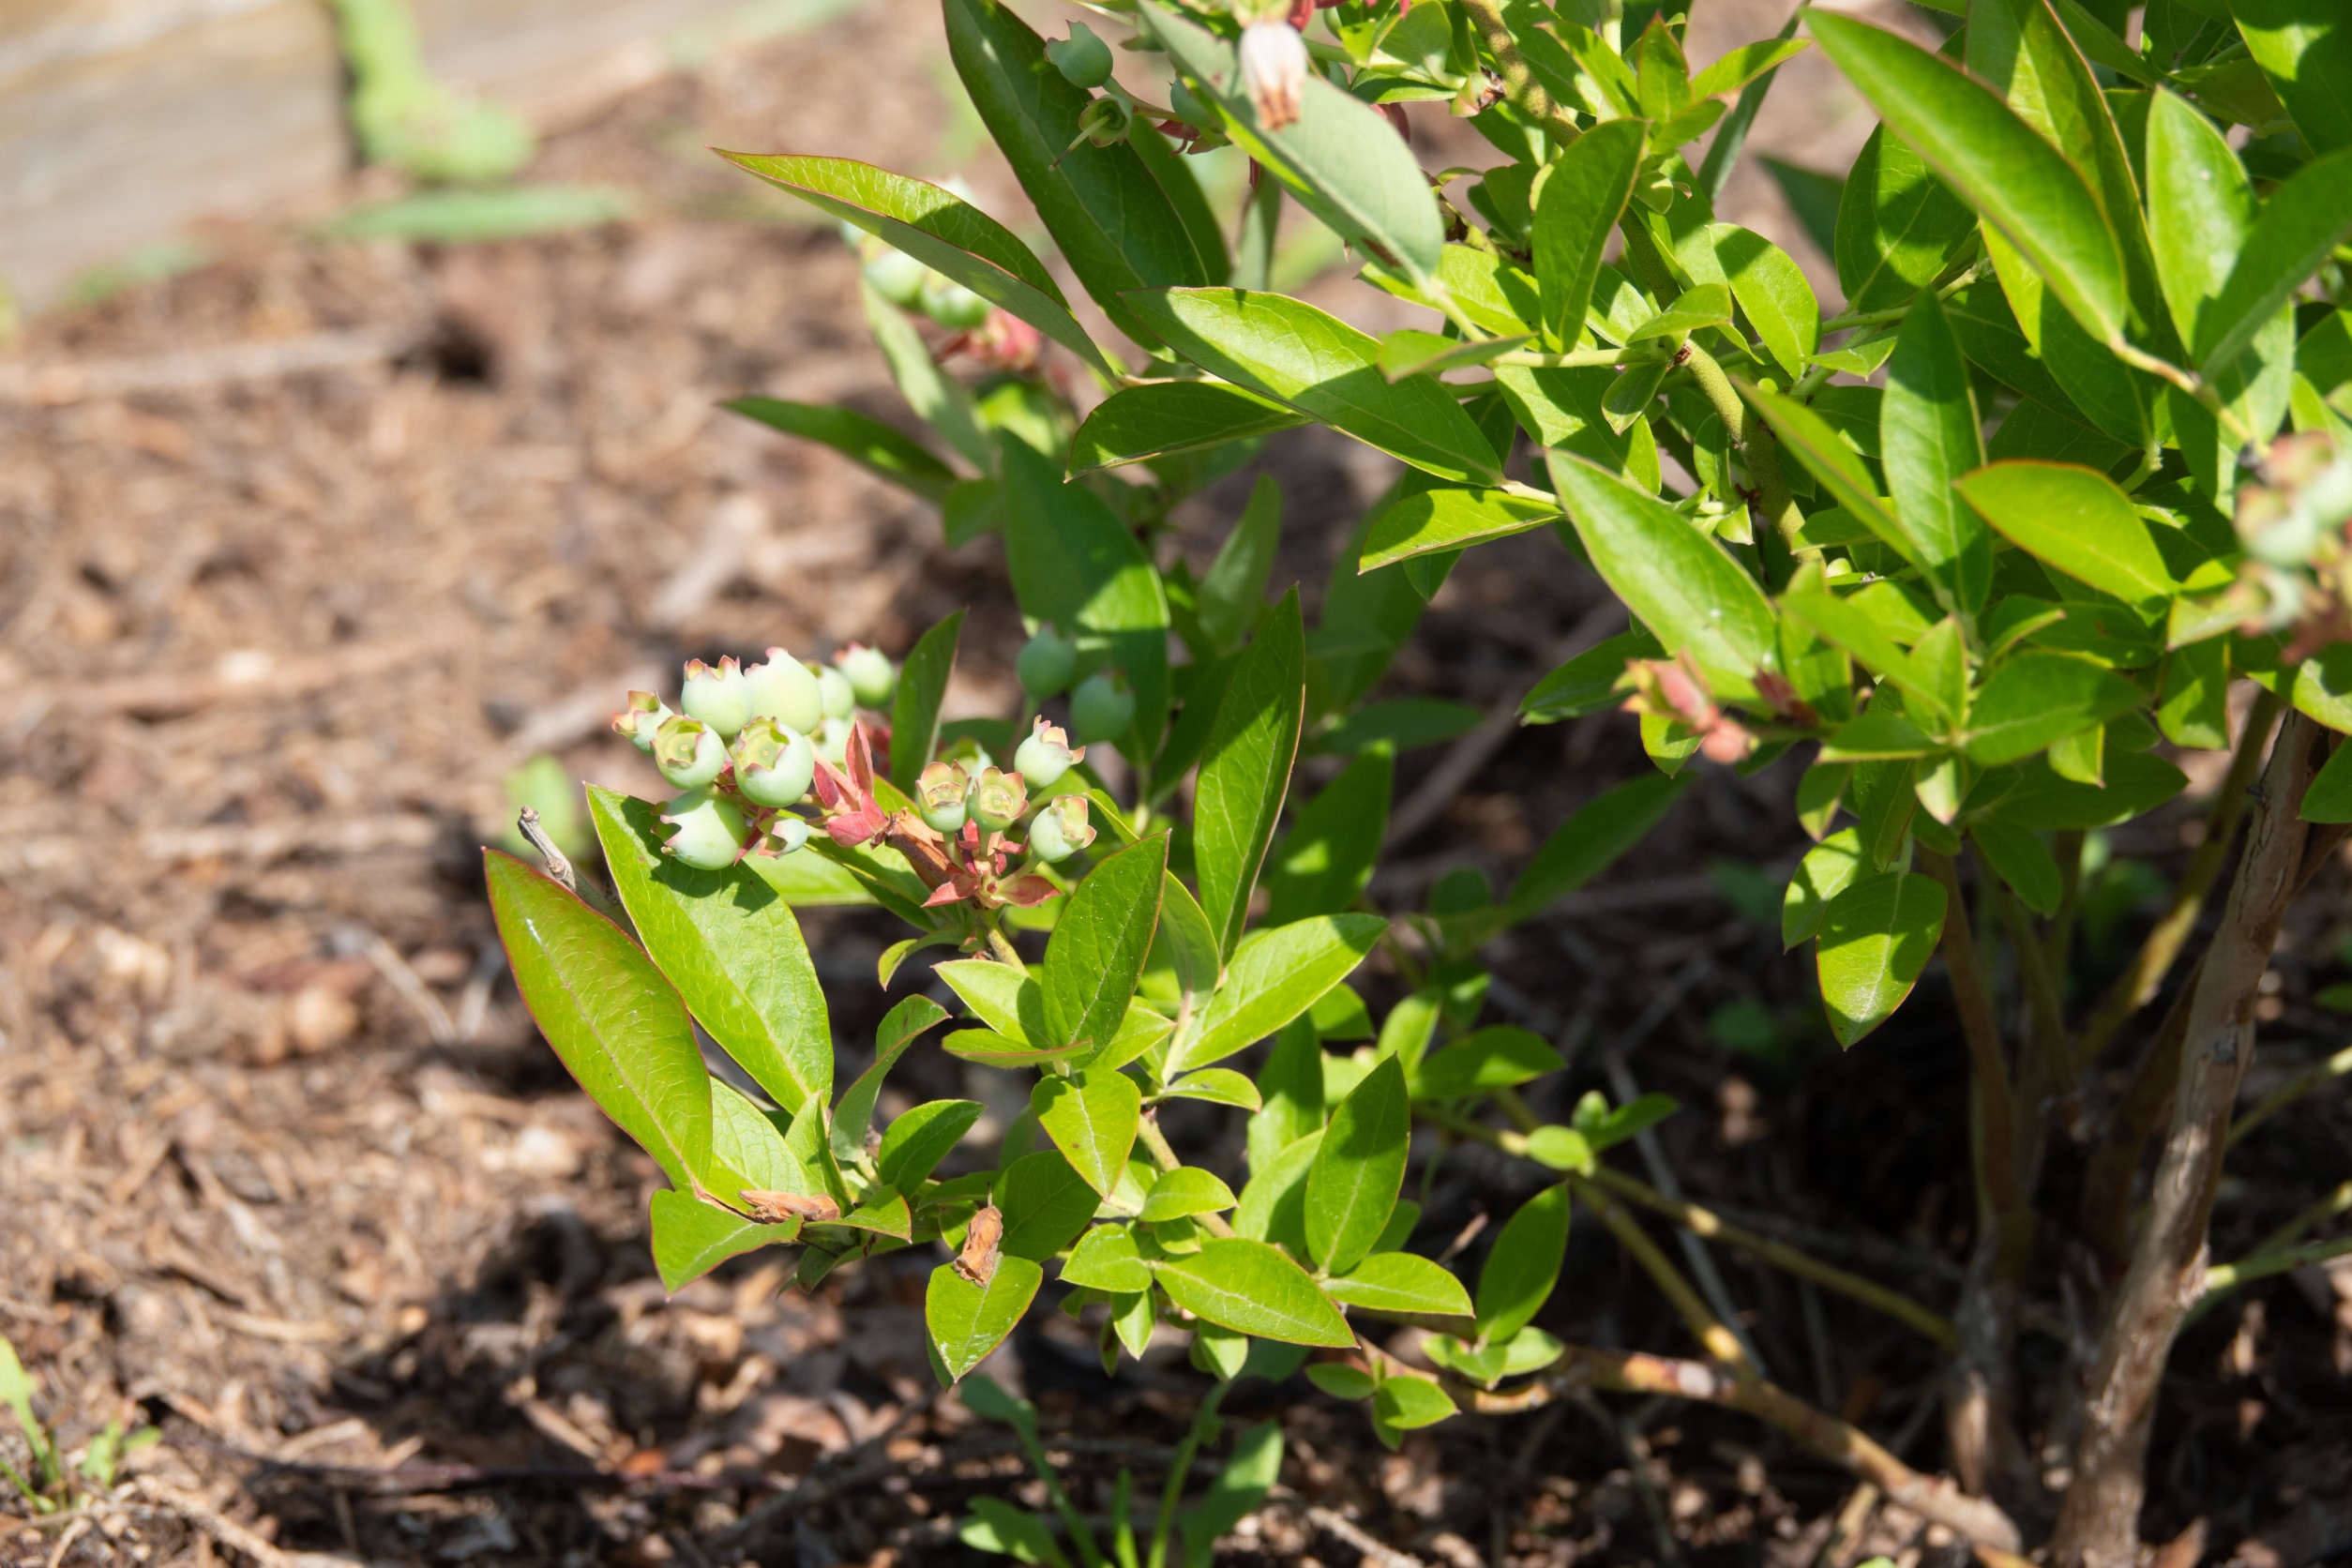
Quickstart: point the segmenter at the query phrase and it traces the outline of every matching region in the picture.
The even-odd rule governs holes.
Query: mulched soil
[[[878,1259],[800,1296],[757,1257],[666,1298],[650,1269],[643,1216],[656,1174],[572,1087],[502,978],[476,849],[507,831],[509,773],[546,753],[572,775],[652,793],[652,774],[602,727],[618,696],[694,655],[871,641],[897,651],[953,607],[972,605],[953,712],[1005,711],[1018,629],[994,543],[946,552],[931,514],[837,460],[714,411],[741,391],[897,407],[857,316],[854,264],[828,230],[794,222],[699,151],[702,144],[840,151],[925,172],[960,156],[935,17],[915,0],[884,0],[805,36],[644,88],[552,139],[535,173],[659,191],[661,216],[595,233],[463,248],[305,246],[229,232],[222,262],[35,325],[22,360],[88,365],[351,331],[395,345],[355,368],[0,411],[0,1316],[70,1448],[117,1414],[163,1426],[114,1503],[66,1527],[0,1511],[0,1560],[48,1562],[942,1563],[983,1560],[954,1538],[968,1497],[1043,1503],[1009,1434],[935,1392],[920,1342],[925,1255]],[[1573,1063],[1534,1095],[1555,1116],[1588,1088],[1666,1090],[1684,1103],[1662,1144],[1685,1188],[1946,1304],[1969,1236],[1962,1056],[1937,976],[1881,1035],[1840,1057],[1818,1024],[1806,957],[1779,952],[1777,879],[1799,852],[1787,763],[1748,780],[1712,770],[1611,877],[1497,944],[1491,1010],[1561,1041]],[[1615,1398],[1446,1425],[1382,1451],[1361,1413],[1298,1380],[1242,1385],[1229,1413],[1285,1422],[1282,1486],[1219,1552],[1228,1562],[1511,1563],[1957,1561],[1952,1543],[1739,1417]],[[2184,1341],[2156,1445],[2151,1535],[2209,1516],[2217,1549],[2352,1477],[2352,1271],[2276,1280],[2224,1302]],[[1647,768],[1626,717],[1511,731],[1466,782],[1440,789],[1374,888],[1392,910],[1463,863],[1505,881],[1568,809]],[[1564,641],[1606,631],[1600,586],[1541,534],[1473,552],[1444,589],[1384,689],[1510,706]],[[1122,1465],[1151,1498],[1206,1385],[1172,1336],[1106,1381],[1089,1328],[1042,1313],[988,1367],[1036,1401],[1078,1506],[1102,1515]],[[1744,1327],[1773,1374],[1931,1468],[1940,1453],[1928,1349],[1888,1322],[1718,1253]],[[2352,1115],[2325,1089],[2269,1123],[2233,1165],[2214,1246],[2226,1259],[2352,1173]],[[1334,437],[1301,434],[1267,453],[1289,502],[1281,573],[1317,597],[1349,523],[1389,479],[1385,463]],[[2313,996],[2343,974],[2344,877],[2331,869],[2284,942],[2257,1095],[2342,1042]],[[1591,1344],[1687,1350],[1681,1328],[1596,1226],[1579,1225],[1545,1327]],[[1438,1162],[1416,1246],[1474,1258],[1539,1174],[1470,1148]],[[820,911],[807,919],[848,1066],[869,1054],[886,919]],[[1824,74],[1759,139],[1833,168],[1860,133]],[[1243,474],[1182,513],[1181,548],[1203,565],[1247,492]],[[2149,890],[2110,876],[2111,930],[2086,938],[2093,965],[2118,963],[2150,908]],[[1238,1164],[1239,1118],[1170,1115],[1171,1137],[1210,1164]],[[936,1053],[913,1053],[893,1092],[1004,1095]],[[2178,870],[2186,807],[2115,845]],[[1771,33],[1779,16],[1726,5],[1702,17],[1728,40]],[[2057,1375],[2057,1314],[2028,1324],[2028,1366]],[[1443,118],[1420,123],[1438,163],[1476,152]],[[1442,766],[1438,747],[1405,760],[1399,810]],[[2077,1160],[2061,1136],[2048,1183],[2060,1210]],[[1777,199],[1748,179],[1730,204],[1756,223]],[[981,163],[983,199],[1014,212],[1009,179]],[[1377,963],[1363,979],[1377,1012],[1399,988]]]

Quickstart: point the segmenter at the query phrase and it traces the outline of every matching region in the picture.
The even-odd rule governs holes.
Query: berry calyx
[[[1029,828],[1029,849],[1039,858],[1048,863],[1058,863],[1092,844],[1097,833],[1091,823],[1086,797],[1075,793],[1056,796],[1036,814]]]
[[[1021,775],[992,768],[984,769],[973,785],[969,799],[971,817],[984,829],[993,832],[1004,831],[1019,820],[1028,807],[1027,792]]]
[[[681,715],[665,719],[656,730],[651,755],[665,779],[677,789],[690,791],[706,786],[716,780],[728,762],[728,750],[716,730],[702,719]]]
[[[662,722],[672,716],[672,711],[653,693],[632,690],[627,695],[627,705],[612,718],[611,727],[615,732],[626,738],[641,752],[650,754],[654,747],[656,732]]]
[[[748,800],[761,807],[780,807],[794,804],[807,793],[813,782],[816,754],[810,741],[803,734],[766,717],[753,719],[737,737],[732,755],[737,790]]]
[[[969,816],[968,801],[972,785],[971,776],[958,762],[942,760],[927,765],[918,776],[915,792],[918,813],[926,824],[940,834],[952,837],[962,830]]]
[[[716,667],[693,659],[686,667],[680,706],[686,715],[709,726],[722,739],[731,739],[754,714],[747,681],[734,657],[722,657]]]
[[[1055,785],[1083,756],[1083,747],[1074,749],[1068,746],[1065,732],[1040,716],[1035,719],[1033,733],[1022,741],[1015,753],[1014,765],[1032,791],[1042,792]]]

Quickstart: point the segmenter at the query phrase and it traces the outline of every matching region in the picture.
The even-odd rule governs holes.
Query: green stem
[[[1462,8],[1498,65],[1507,98],[1522,113],[1540,125],[1556,148],[1565,147],[1581,134],[1571,114],[1554,101],[1533,73],[1510,33],[1497,0],[1461,0]]]
[[[2227,1138],[2233,1146],[2262,1123],[2329,1078],[2352,1074],[2352,1047],[2346,1047],[2270,1093],[2232,1125]]]
[[[2118,335],[2105,345],[2119,360],[2170,383],[2200,402],[2241,446],[2255,443],[2257,436],[2220,397],[2210,384],[2198,375],[2177,367],[2162,357],[2142,351]]]
[[[1003,934],[996,919],[983,915],[984,928],[990,950],[998,959],[1023,975],[1027,973],[1026,966],[1010,941]]]
[[[1653,362],[1671,357],[1671,352],[1642,346],[1616,347],[1604,346],[1555,354],[1528,351],[1514,351],[1497,356],[1490,364],[1522,368],[1586,368],[1625,366]]]
[[[1799,533],[1804,520],[1789,491],[1779,460],[1777,444],[1764,419],[1750,417],[1745,404],[1717,360],[1695,341],[1688,342],[1686,363],[1696,384],[1726,428],[1726,434],[1739,443],[1751,479],[1756,488],[1754,505],[1794,559],[1802,562],[1819,558],[1819,549],[1802,542]]]
[[[1138,1122],[1138,1138],[1160,1170],[1168,1171],[1181,1168],[1182,1163],[1158,1124],[1155,1109],[1147,1109]],[[1216,1236],[1229,1237],[1233,1234],[1229,1223],[1217,1214],[1206,1213],[1192,1216],[1198,1224]]]
[[[1220,1381],[1210,1390],[1177,1452],[1163,1492],[1148,1559],[1148,1568],[1164,1568],[1183,1490],[1199,1448],[1221,1426],[1220,1406],[1231,1383]]]
[[[2352,1254],[2352,1235],[2310,1244],[2288,1251],[2249,1258],[2234,1263],[2214,1266],[2206,1271],[2205,1290],[2209,1295],[2259,1279],[2291,1272],[2301,1267]]]

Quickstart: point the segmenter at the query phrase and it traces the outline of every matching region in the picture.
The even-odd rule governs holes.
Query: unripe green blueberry
[[[971,777],[958,762],[940,760],[926,766],[918,776],[916,791],[917,808],[924,822],[937,832],[951,837],[961,831],[968,818],[968,800],[971,791]]]
[[[1081,745],[1111,740],[1125,733],[1134,720],[1136,700],[1120,671],[1107,671],[1095,673],[1078,686],[1071,700],[1072,727]]]
[[[767,717],[753,719],[737,737],[732,755],[738,790],[754,804],[771,808],[792,806],[808,792],[814,778],[815,750],[806,736]]]
[[[1035,721],[1033,733],[1019,744],[1013,763],[1031,790],[1042,792],[1058,782],[1083,755],[1083,748],[1070,748],[1065,732],[1040,716]]]
[[[660,820],[675,828],[666,843],[670,852],[687,865],[703,869],[720,869],[733,864],[743,851],[746,824],[741,813],[733,806],[704,788],[691,790],[673,799]]]
[[[1029,641],[1017,657],[1017,676],[1032,701],[1041,701],[1066,690],[1075,673],[1078,649],[1073,641],[1059,635],[1051,626],[1042,626]]]
[[[1216,120],[1199,101],[1181,79],[1171,81],[1168,92],[1168,105],[1171,113],[1179,121],[1206,129],[1214,128]]]
[[[921,309],[940,325],[952,331],[972,331],[986,323],[990,307],[987,300],[964,286],[935,274],[924,283],[921,298]]]
[[[1082,795],[1067,794],[1055,797],[1040,810],[1030,825],[1029,849],[1047,863],[1058,863],[1092,844],[1096,836],[1089,819],[1087,799]]]
[[[767,660],[744,671],[753,716],[772,718],[784,727],[808,736],[816,731],[825,714],[817,676],[781,647],[770,647]]]
[[[680,705],[683,712],[709,726],[723,739],[731,739],[753,715],[748,684],[735,658],[726,656],[715,668],[697,659],[686,664]]]
[[[1112,74],[1114,61],[1110,48],[1082,22],[1071,22],[1067,39],[1048,40],[1044,51],[1060,74],[1074,86],[1091,90],[1101,86]]]
[[[847,721],[854,716],[856,701],[855,693],[847,677],[838,670],[830,665],[817,671],[815,676],[820,695],[822,712],[826,718]]]
[[[641,752],[651,754],[658,726],[672,716],[672,711],[653,693],[632,690],[627,694],[627,706],[614,716],[611,726],[615,732],[628,739]]]
[[[882,296],[903,309],[912,309],[917,306],[927,283],[933,275],[926,265],[914,257],[895,249],[886,249],[865,263],[863,269],[866,278]]]
[[[729,752],[715,729],[701,719],[685,716],[672,716],[657,728],[652,756],[663,777],[677,789],[691,791],[711,784],[727,765]]]
[[[851,686],[855,700],[861,706],[880,711],[889,706],[895,693],[898,671],[888,656],[877,649],[861,644],[852,644],[837,656],[835,663]]]
[[[990,767],[982,772],[973,785],[970,797],[971,815],[985,830],[1002,831],[1009,827],[1024,814],[1028,805],[1026,790],[1020,775]]]
[[[810,823],[798,817],[787,814],[777,816],[769,825],[766,837],[760,847],[767,853],[783,854],[794,852],[806,845],[811,835]]]
[[[852,728],[850,721],[843,718],[826,716],[811,738],[818,756],[837,767],[846,766],[846,749]]]

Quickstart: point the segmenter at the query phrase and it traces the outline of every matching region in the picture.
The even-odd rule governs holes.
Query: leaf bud
[[[1040,716],[1035,719],[1033,733],[1022,741],[1017,750],[1013,763],[1032,791],[1043,792],[1057,783],[1083,756],[1083,748],[1070,748],[1065,732]]]
[[[971,815],[985,830],[1002,831],[1013,825],[1026,811],[1028,804],[1026,789],[1021,776],[991,767],[982,771],[973,786],[970,797]]]
[[[732,753],[737,789],[755,805],[775,808],[791,806],[807,793],[814,780],[815,750],[806,736],[767,717],[752,719],[738,736]]]
[[[653,693],[632,690],[627,694],[627,706],[613,717],[611,727],[615,732],[628,739],[641,752],[650,754],[653,749],[656,732],[661,723],[672,716],[672,711]]]
[[[1078,686],[1071,702],[1072,728],[1081,745],[1112,740],[1127,731],[1134,719],[1136,701],[1122,674],[1114,670],[1095,672]]]
[[[806,735],[815,732],[825,715],[817,676],[781,647],[770,647],[766,663],[752,666],[745,671],[751,716],[771,718],[784,727]]]
[[[792,853],[801,849],[808,842],[812,831],[809,822],[796,816],[780,814],[769,823],[766,836],[759,847],[760,851],[772,855]]]
[[[661,723],[656,733],[652,756],[662,776],[675,788],[690,791],[711,784],[728,763],[728,749],[715,730],[701,719],[685,716],[673,716]]]
[[[951,837],[962,830],[968,816],[968,800],[972,786],[971,775],[956,761],[932,761],[919,773],[916,788],[916,801],[919,814],[926,824],[941,834]]]
[[[1017,674],[1020,684],[1033,701],[1040,701],[1066,690],[1075,673],[1078,650],[1074,642],[1048,626],[1041,626],[1021,650],[1017,659]]]
[[[1241,83],[1262,129],[1280,130],[1296,123],[1300,119],[1302,96],[1308,68],[1308,54],[1302,35],[1285,19],[1275,18],[1251,22],[1244,28],[1239,46]]]
[[[857,699],[850,681],[837,668],[826,666],[818,670],[815,674],[822,713],[826,718],[847,721],[854,716]]]
[[[714,795],[706,787],[690,790],[672,800],[659,820],[676,829],[666,841],[669,852],[685,864],[702,869],[721,869],[733,864],[743,852],[746,823],[742,814],[731,804]]]
[[[892,303],[903,309],[916,309],[926,284],[932,275],[929,268],[914,257],[896,249],[884,249],[863,264],[864,276],[877,291]]]
[[[850,685],[856,702],[869,709],[882,710],[889,706],[895,692],[899,672],[889,657],[879,650],[863,644],[852,643],[836,656],[835,663]]]
[[[1045,53],[1063,78],[1074,86],[1091,90],[1101,86],[1112,74],[1114,60],[1109,47],[1082,22],[1072,21],[1067,39],[1048,40],[1045,45]]]
[[[722,739],[731,739],[753,715],[748,683],[733,656],[726,656],[715,668],[697,659],[686,663],[680,709],[716,731]]]
[[[1029,829],[1029,847],[1038,857],[1048,863],[1058,863],[1092,844],[1097,835],[1090,821],[1086,797],[1075,793],[1054,797],[1037,813]]]

